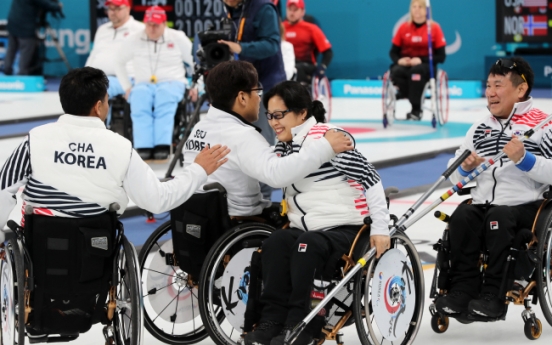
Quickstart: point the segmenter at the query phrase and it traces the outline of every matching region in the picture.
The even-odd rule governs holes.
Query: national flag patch
[[[298,252],[306,252],[307,248],[307,244],[301,243],[300,243],[298,248]]]
[[[168,42],[167,47],[169,49],[175,48],[174,47],[174,43],[172,42]]]
[[[412,74],[411,76],[411,80],[414,81],[420,81],[421,79],[421,75],[419,74]]]
[[[498,221],[491,221],[490,224],[490,230],[498,230],[499,228],[499,226]]]

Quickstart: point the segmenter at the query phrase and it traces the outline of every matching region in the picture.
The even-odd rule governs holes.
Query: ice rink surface
[[[358,149],[372,162],[378,162],[440,150],[458,147],[462,142],[465,133],[471,124],[487,114],[485,99],[463,100],[451,100],[449,123],[442,128],[432,129],[428,118],[424,118],[421,122],[397,122],[390,128],[384,130],[381,121],[381,99],[333,99],[333,109],[331,122],[348,130],[354,135]],[[431,216],[432,212],[407,230],[408,235],[416,245],[425,264],[426,295],[422,324],[415,341],[418,344],[471,344],[475,345],[502,344],[517,344],[530,341],[524,335],[521,314],[523,307],[510,305],[506,321],[491,323],[473,323],[466,326],[451,319],[448,331],[443,334],[437,334],[432,331],[430,324],[431,315],[428,310],[430,302],[428,293],[433,273],[432,265],[435,254],[431,246],[441,235],[445,225]],[[11,119],[30,118],[42,115],[53,115],[62,113],[56,93],[27,94],[0,94],[0,111],[3,121]],[[418,198],[420,194],[392,200],[390,207],[391,213],[401,216]],[[96,325],[72,344],[103,344],[101,326]],[[543,325],[543,335],[534,343],[545,344],[552,344],[552,328],[543,317],[540,306],[533,308]],[[22,138],[0,139],[0,161],[3,162],[20,142]],[[360,344],[354,325],[344,329],[344,344]],[[463,198],[455,196],[437,208],[450,215]],[[535,99],[535,106],[547,113],[552,112],[552,99]],[[403,100],[397,106],[397,117],[401,118],[410,109]],[[158,176],[163,177],[167,164],[151,164]],[[145,339],[144,344],[152,345],[163,344],[144,331]],[[426,201],[426,206],[436,199],[444,190],[439,190]],[[19,221],[20,214],[18,210],[13,213],[15,219]],[[214,344],[209,338],[198,344]]]

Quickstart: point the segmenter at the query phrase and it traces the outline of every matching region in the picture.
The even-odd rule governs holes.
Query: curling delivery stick
[[[368,261],[374,256],[376,252],[375,248],[371,248],[362,258],[358,260],[356,265],[350,269],[348,273],[344,277],[326,296],[300,323],[296,325],[292,331],[287,334],[283,345],[288,345],[292,344],[300,333],[306,326],[331,299],[342,289],[344,285],[348,283],[361,268],[365,266]],[[462,155],[449,167],[448,167],[438,180],[431,186],[429,190],[422,195],[407,211],[396,223],[390,230],[390,235],[393,235],[397,230],[423,203],[438,187],[442,181],[446,180],[460,165],[471,153],[468,149],[462,153]]]

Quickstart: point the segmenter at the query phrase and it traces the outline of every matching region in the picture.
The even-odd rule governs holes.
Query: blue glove
[[[318,67],[317,68],[314,74],[315,77],[321,78],[325,77],[326,73],[326,68],[327,68],[324,64],[320,64],[316,66]]]

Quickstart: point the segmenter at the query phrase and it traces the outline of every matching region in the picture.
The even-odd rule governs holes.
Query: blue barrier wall
[[[383,1],[361,0],[306,0],[307,13],[314,15],[333,44],[334,58],[328,71],[329,78],[352,79],[373,78],[382,75],[391,63],[388,54],[391,45],[392,33],[396,24],[408,14],[410,0],[393,0]],[[456,51],[448,56],[443,68],[447,71],[450,79],[482,80],[485,76],[484,63],[484,56],[494,54],[493,47],[495,43],[495,0],[466,0],[462,1],[432,0],[434,19],[441,24],[448,43],[448,51]],[[51,20],[53,26],[59,33],[63,48],[73,66],[78,67],[83,65],[89,52],[90,33],[89,28],[89,7],[88,0],[63,0],[66,19],[59,21]],[[62,63],[47,63],[45,73],[63,75],[66,69]],[[12,0],[3,0],[0,9],[0,19],[6,19]],[[50,46],[47,57],[54,58],[58,56],[54,48]]]

